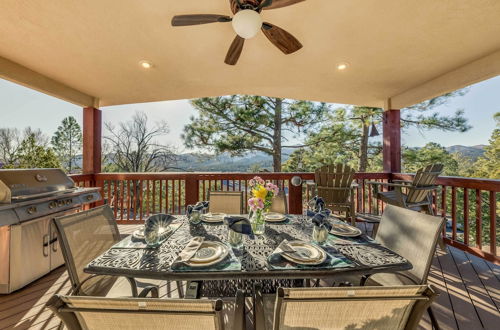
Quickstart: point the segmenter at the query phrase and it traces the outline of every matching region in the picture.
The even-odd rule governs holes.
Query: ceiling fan
[[[292,35],[286,31],[268,22],[263,22],[260,12],[264,10],[281,8],[299,3],[306,0],[229,0],[231,9],[234,15],[231,19],[231,16],[212,14],[177,15],[172,18],[171,26],[185,26],[205,24],[218,22],[221,23],[232,22],[232,25],[237,35],[230,46],[225,59],[225,63],[231,65],[236,65],[242,51],[245,39],[249,39],[253,37],[261,30],[268,39],[279,49],[285,54],[291,54],[302,48],[302,44]]]

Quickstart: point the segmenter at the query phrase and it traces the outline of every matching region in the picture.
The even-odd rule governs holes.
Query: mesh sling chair
[[[379,273],[369,276],[362,277],[361,285],[380,286],[411,285],[417,284],[419,285],[426,284],[432,261],[441,232],[445,222],[444,218],[437,217],[390,205],[388,205],[384,211],[375,240],[382,245],[401,255],[411,262],[413,268],[409,270],[395,273]],[[428,309],[433,325],[437,328],[438,326],[431,309]]]
[[[270,212],[274,212],[284,214],[288,214],[288,206],[287,199],[286,195],[284,191],[279,191],[277,195],[274,198],[271,205]]]
[[[135,281],[133,278],[127,278],[112,276],[101,276],[88,274],[83,271],[87,264],[110,248],[116,243],[120,241],[120,234],[110,206],[105,205],[90,210],[59,217],[54,219],[64,259],[72,286],[72,294],[77,295],[102,296],[144,296],[149,293],[158,297],[158,287]],[[140,287],[144,287],[142,292],[138,294],[138,283]]]
[[[355,225],[354,191],[357,186],[353,184],[353,180],[355,171],[347,165],[342,164],[341,164],[323,166],[315,171],[315,178],[317,193],[318,196],[322,197],[325,202],[325,206],[333,211],[346,212],[346,220],[350,219],[352,225]]]
[[[433,301],[436,295],[432,287],[424,285],[416,286],[368,287],[301,288],[278,288],[276,295],[263,295],[256,289],[255,302],[255,328],[268,330],[289,329],[394,329],[416,329],[423,314]]]
[[[213,213],[240,214],[244,213],[243,212],[243,191],[208,191],[209,207],[209,211]]]
[[[369,181],[367,183],[372,185],[373,195],[378,199],[388,204],[394,205],[418,211],[425,211],[429,214],[433,215],[434,213],[432,206],[432,198],[431,193],[439,187],[434,184],[437,178],[442,172],[443,168],[443,164],[431,164],[417,171],[412,181],[398,180],[394,180],[394,183],[388,183]],[[393,187],[393,190],[384,192],[379,190],[379,186]],[[406,189],[406,193],[402,192]]]
[[[232,330],[245,330],[245,312],[243,291],[239,291],[232,301],[197,299],[171,299],[80,297],[55,295],[47,302],[47,306],[60,318],[69,330],[104,330],[119,329],[124,330],[155,329],[195,330],[206,329],[221,330],[225,329]]]

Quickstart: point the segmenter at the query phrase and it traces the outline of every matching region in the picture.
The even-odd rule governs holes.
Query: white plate
[[[227,215],[224,213],[206,213],[208,214],[203,214],[202,217],[203,221],[212,223],[213,222],[222,222]]]
[[[185,264],[191,267],[205,267],[216,264],[224,259],[229,253],[229,249],[223,244],[219,242],[209,241],[204,241],[194,256],[189,260]]]
[[[340,223],[336,223],[332,225],[332,230],[331,228],[330,233],[337,236],[348,237],[356,237],[361,235],[362,233],[360,229],[346,224]]]
[[[270,222],[281,222],[286,220],[287,219],[285,215],[280,213],[273,212],[269,212],[264,214],[265,221]]]
[[[322,263],[326,260],[327,256],[325,251],[318,247],[314,245],[307,243],[299,241],[294,241],[287,243],[292,247],[299,252],[297,253],[287,253],[289,252],[281,253],[283,257],[288,260],[298,264],[309,265],[318,265]]]

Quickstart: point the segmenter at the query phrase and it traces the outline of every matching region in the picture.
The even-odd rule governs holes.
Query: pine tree
[[[475,169],[474,176],[493,179],[500,179],[500,111],[493,116],[497,123],[497,128],[493,132],[491,137],[489,141],[489,145],[485,147],[485,151],[483,155],[478,159],[474,165]]]
[[[191,123],[185,126],[183,137],[185,144],[188,148],[199,147],[212,150],[218,153],[227,152],[234,156],[253,151],[263,152],[273,157],[273,168],[276,173],[281,170],[282,156],[282,149],[304,147],[295,145],[287,146],[283,145],[286,139],[283,133],[288,132],[296,136],[307,132],[321,123],[329,108],[326,104],[306,101],[299,101],[268,97],[234,95],[221,97],[195,99],[190,102],[199,112],[199,117],[191,117]]]
[[[78,152],[80,152],[82,147],[82,132],[80,126],[74,117],[71,116],[64,119],[52,138],[51,143],[58,157],[64,168],[69,174],[73,171],[74,159]]]
[[[47,148],[37,142],[36,133],[30,133],[21,143],[16,153],[14,162],[5,167],[10,168],[57,168],[61,166],[55,154],[51,148]]]

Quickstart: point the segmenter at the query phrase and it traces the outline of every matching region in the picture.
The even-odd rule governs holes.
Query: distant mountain
[[[184,153],[178,155],[178,161],[175,167],[189,172],[247,172],[251,171],[252,167],[258,167],[259,170],[267,170],[272,171],[272,157],[264,153],[258,152],[253,153],[249,153],[243,156],[233,157],[228,153],[223,153],[218,155],[202,153]],[[456,145],[446,148],[449,153],[458,153],[471,159],[474,161],[483,154],[485,145],[466,146],[460,145]],[[282,155],[282,162],[286,161],[294,149],[288,148],[283,150]],[[76,166],[81,168],[82,160],[82,156],[78,155],[74,161]]]
[[[447,148],[447,151],[451,153],[458,153],[466,157],[470,158],[474,161],[485,153],[484,152],[485,145],[466,146],[460,145],[454,145]]]

